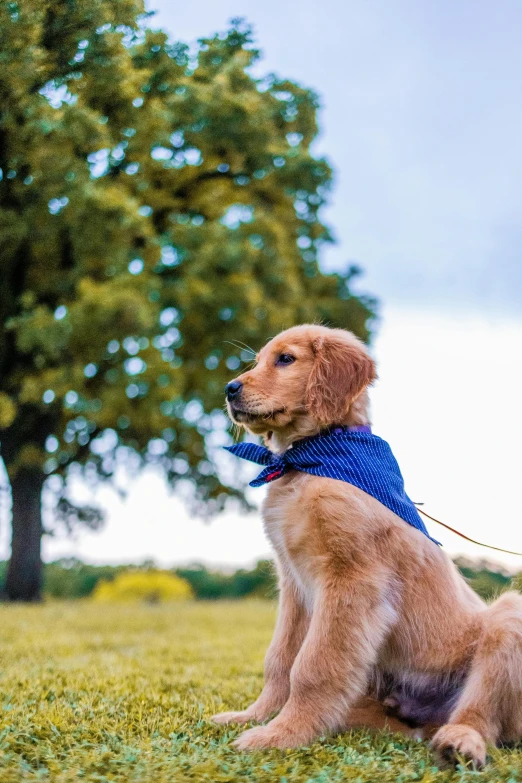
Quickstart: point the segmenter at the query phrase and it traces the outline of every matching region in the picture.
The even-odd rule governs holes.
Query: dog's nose
[[[228,401],[232,401],[238,398],[239,395],[243,386],[243,384],[239,381],[232,381],[225,386],[225,391],[226,397]]]

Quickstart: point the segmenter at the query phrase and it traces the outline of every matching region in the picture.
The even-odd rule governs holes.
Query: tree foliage
[[[300,321],[318,320],[349,328],[367,340],[373,302],[352,293],[353,268],[341,274],[321,274],[317,253],[330,236],[319,215],[331,182],[330,166],[309,152],[316,133],[317,96],[294,82],[272,76],[256,77],[251,68],[258,58],[249,27],[237,19],[226,33],[201,40],[196,48],[170,41],[164,32],[149,29],[141,0],[15,0],[0,4],[0,324],[0,431],[3,457],[12,481],[21,469],[55,476],[53,488],[65,500],[54,512],[70,525],[76,514],[62,483],[73,465],[81,465],[88,476],[113,476],[122,446],[138,460],[160,462],[171,482],[188,478],[198,500],[211,509],[219,508],[230,489],[220,481],[216,448],[227,439],[221,409],[223,384],[252,358],[247,345],[258,346],[277,331]],[[84,511],[85,521],[96,522],[95,516]]]

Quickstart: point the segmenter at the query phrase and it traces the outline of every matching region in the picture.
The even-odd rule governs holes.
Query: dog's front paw
[[[281,725],[277,725],[277,721],[273,721],[265,726],[256,727],[243,732],[240,736],[233,744],[238,750],[245,751],[263,750],[272,748],[283,749],[295,748],[309,743],[313,737],[311,733],[300,732],[289,726]]]
[[[254,720],[254,716],[247,710],[242,711],[232,711],[219,713],[211,717],[212,721],[217,724],[224,725],[232,723],[240,724],[244,724],[251,720]]]
[[[432,745],[443,765],[455,767],[462,760],[466,763],[470,763],[479,770],[486,764],[486,743],[481,734],[470,726],[463,724],[448,724],[439,729],[433,738]]]
[[[250,751],[274,748],[281,748],[290,747],[285,743],[283,738],[274,734],[268,725],[256,727],[243,732],[237,740],[232,744],[235,748],[241,751]]]

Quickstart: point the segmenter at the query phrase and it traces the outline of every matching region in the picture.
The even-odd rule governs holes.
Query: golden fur
[[[245,731],[235,743],[239,749],[286,748],[307,744],[321,735],[363,725],[431,736],[433,745],[443,760],[454,761],[459,755],[479,766],[485,764],[487,743],[511,742],[522,738],[522,595],[508,592],[488,607],[469,587],[446,554],[439,547],[368,494],[345,482],[293,471],[270,484],[263,508],[264,525],[275,553],[279,576],[280,607],[274,636],[266,656],[264,689],[255,703],[243,711],[214,716],[217,723],[270,722]],[[261,349],[256,366],[236,379],[243,383],[239,397],[229,404],[230,418],[254,433],[263,435],[268,448],[281,453],[297,439],[317,433],[331,424],[367,424],[368,420],[367,386],[376,378],[374,364],[362,343],[347,331],[306,324],[283,332]],[[281,364],[280,355],[294,359],[293,363]]]

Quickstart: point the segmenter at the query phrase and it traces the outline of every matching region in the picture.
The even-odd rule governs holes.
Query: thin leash
[[[422,504],[416,503],[417,509],[419,512],[432,521],[438,524],[462,538],[479,546],[493,550],[522,557],[522,553],[504,549],[486,544],[475,540],[467,536],[455,529],[435,518],[418,507]]]

